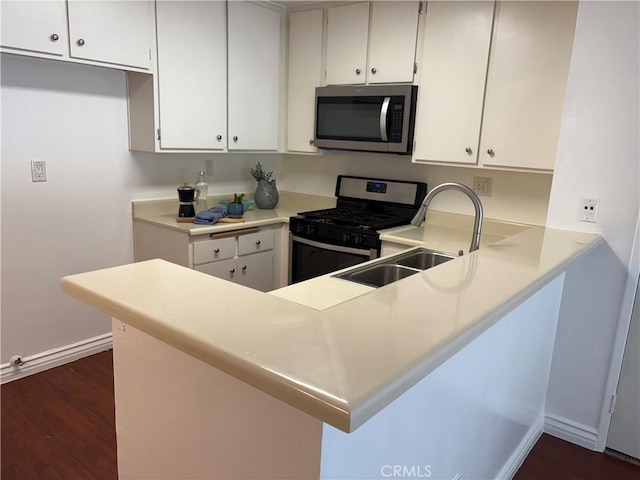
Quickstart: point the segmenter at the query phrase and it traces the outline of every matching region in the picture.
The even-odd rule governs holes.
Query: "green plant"
[[[265,172],[260,162],[258,162],[255,167],[250,169],[251,174],[256,181],[264,180],[268,181],[272,178],[273,172]]]
[[[234,193],[234,195],[233,200],[229,203],[237,203],[241,204],[243,201],[245,195],[243,194],[237,195],[239,194]]]

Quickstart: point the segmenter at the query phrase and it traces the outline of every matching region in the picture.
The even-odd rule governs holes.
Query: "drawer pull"
[[[244,272],[247,268],[247,267],[248,266],[244,265],[241,267]]]
[[[217,247],[215,250],[214,248],[214,253],[218,254],[220,251],[219,247],[218,249]]]
[[[233,273],[231,274],[235,273],[235,268],[231,268],[233,269],[230,269],[230,273]]]
[[[258,240],[255,242],[258,247],[261,243],[261,242],[262,241]]]

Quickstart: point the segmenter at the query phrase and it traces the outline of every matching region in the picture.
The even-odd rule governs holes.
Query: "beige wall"
[[[545,225],[552,175],[442,166],[412,164],[409,157],[390,155],[355,153],[346,154],[304,155],[285,154],[282,158],[280,187],[291,191],[334,196],[337,174],[358,175],[394,179],[424,181],[431,188],[441,183],[455,181],[471,186],[474,176],[493,177],[493,191],[491,197],[481,197],[484,208],[485,217],[518,222]],[[432,203],[432,208],[457,213],[473,214],[473,206],[465,196],[455,192],[446,192],[439,195]]]

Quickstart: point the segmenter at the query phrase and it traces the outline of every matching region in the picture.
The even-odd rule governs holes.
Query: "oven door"
[[[290,284],[299,282],[358,264],[379,257],[379,252],[374,249],[359,249],[351,247],[333,245],[290,235],[290,249],[289,280]]]

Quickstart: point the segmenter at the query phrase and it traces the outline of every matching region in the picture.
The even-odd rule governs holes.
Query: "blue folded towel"
[[[226,208],[222,207],[214,207],[207,210],[204,210],[197,213],[194,219],[194,224],[205,225],[212,225],[222,218],[226,216],[227,212]]]

